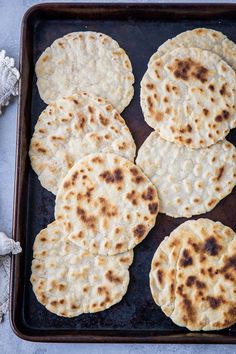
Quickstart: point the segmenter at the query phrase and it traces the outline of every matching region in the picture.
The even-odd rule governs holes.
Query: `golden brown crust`
[[[197,148],[210,146],[221,140],[228,134],[229,130],[236,126],[236,116],[235,112],[236,102],[235,96],[236,88],[236,75],[233,69],[217,55],[208,51],[193,46],[191,47],[179,47],[167,52],[150,63],[147,70],[142,79],[140,97],[143,114],[146,122],[159,133],[160,136],[168,141],[173,142],[179,145],[184,145],[191,148]]]
[[[159,203],[156,189],[139,168],[129,161],[117,155],[98,153],[89,155],[80,160],[70,171],[63,181],[57,195],[56,201],[55,216],[57,221],[69,235],[70,240],[74,242],[83,248],[95,254],[115,254],[123,252],[134,247],[146,237],[150,229],[154,226],[156,217],[158,212]]]
[[[126,292],[129,281],[129,273],[128,269],[133,259],[133,252],[131,251],[119,255],[106,257],[102,256],[94,256],[71,243],[54,221],[41,231],[36,237],[33,248],[33,254],[31,282],[33,287],[33,290],[39,302],[43,305],[50,311],[60,316],[67,317],[72,317],[77,316],[83,313],[102,311],[119,302]]]
[[[104,99],[85,92],[81,92],[76,94],[58,99],[53,103],[49,104],[39,117],[36,124],[29,151],[32,167],[37,174],[43,187],[56,194],[58,190],[59,185],[71,167],[80,159],[90,153],[97,152],[110,152],[115,153],[133,161],[135,154],[135,144],[131,134],[123,119],[115,109]]]
[[[160,245],[153,258],[150,276],[150,284],[153,297],[156,303],[161,306],[162,310],[178,325],[186,327],[191,330],[218,330],[229,326],[236,322],[236,279],[235,275],[236,265],[236,235],[231,229],[218,222],[214,222],[208,219],[200,219],[188,221],[182,224],[169,235]]]

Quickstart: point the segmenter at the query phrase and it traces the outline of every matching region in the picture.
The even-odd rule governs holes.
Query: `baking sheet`
[[[161,43],[181,32],[197,27],[208,27],[221,31],[236,42],[236,5],[206,5],[198,4],[192,5],[148,4],[144,5],[130,4],[54,4],[37,5],[30,9],[23,19],[21,43],[21,90],[18,117],[16,173],[13,229],[14,239],[22,241],[23,253],[13,261],[11,285],[11,322],[13,330],[24,339],[40,341],[131,342],[143,342],[236,343],[236,326],[214,333],[191,333],[186,329],[176,326],[170,319],[166,317],[152,299],[149,287],[149,274],[152,257],[160,242],[175,228],[187,219],[183,218],[175,219],[162,214],[158,215],[156,225],[145,240],[135,248],[134,261],[130,269],[130,282],[128,291],[120,303],[105,311],[92,314],[86,314],[73,318],[61,318],[47,311],[36,299],[29,280],[31,272],[32,246],[38,232],[54,219],[54,209],[55,197],[41,186],[36,175],[31,168],[28,156],[28,148],[35,124],[41,111],[45,108],[45,103],[39,98],[34,70],[35,63],[42,51],[56,39],[69,32],[90,30],[103,32],[114,38],[127,53],[132,63],[135,80],[135,94],[131,103],[122,114],[133,135],[138,148],[152,130],[144,121],[139,102],[140,83],[150,57]],[[236,230],[235,208],[236,204],[236,188],[233,193],[218,204],[213,211],[193,218],[207,217],[213,220],[218,220]],[[236,133],[232,130],[227,139],[236,145]]]

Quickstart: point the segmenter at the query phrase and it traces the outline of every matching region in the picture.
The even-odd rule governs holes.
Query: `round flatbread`
[[[163,55],[167,52],[179,47],[196,47],[201,49],[208,50],[218,55],[232,67],[236,72],[236,44],[228,39],[222,32],[216,31],[212,29],[204,28],[197,28],[192,30],[186,31],[181,33],[175,37],[164,42],[152,56],[150,59],[149,64],[150,64],[158,58]]]
[[[134,81],[131,64],[129,58],[123,49],[119,47],[118,43],[110,37],[104,34],[95,32],[75,32],[66,35],[54,41],[51,46],[44,51],[37,61],[35,69],[37,77],[37,84],[40,96],[46,104],[52,102],[63,96],[67,96],[78,91],[86,91],[105,98],[121,113],[130,102],[134,93],[133,85]]]
[[[219,330],[233,325],[236,321],[236,278],[235,274],[236,258],[236,235],[233,230],[219,222],[214,222],[208,219],[200,219],[188,221],[182,224],[161,242],[153,258],[150,275],[150,285],[153,298],[167,316],[171,318],[173,322],[180,326],[184,326],[192,331],[205,330],[203,331],[215,330]]]
[[[31,282],[33,286],[33,290],[39,302],[43,305],[51,312],[64,317],[72,317],[77,316],[83,313],[92,313],[104,310],[119,302],[126,293],[129,282],[129,273],[128,269],[132,262],[133,258],[133,251],[113,256],[106,257],[102,256],[95,256],[83,250],[69,241],[67,236],[64,236],[61,229],[57,226],[56,222],[53,222],[44,229],[40,231],[35,240],[33,248],[33,254]]]
[[[113,152],[133,161],[135,156],[136,148],[131,134],[123,119],[119,114],[105,99],[85,93],[80,93],[59,99],[55,102],[48,105],[46,109],[42,112],[36,124],[29,151],[32,167],[37,174],[43,187],[55,194],[56,194],[60,183],[74,163],[86,155],[95,152]]]
[[[154,225],[158,211],[158,198],[156,189],[149,180],[138,167],[131,162],[119,156],[112,154],[97,153],[89,155],[80,160],[69,172],[63,181],[60,187],[56,198],[55,211],[55,217],[58,223],[69,235],[69,239],[78,245],[94,254],[111,255],[123,252],[133,248],[143,240]]]
[[[235,99],[236,101],[236,75],[233,69],[217,55],[205,50],[197,48],[177,48],[154,61],[148,68],[141,82],[141,105],[146,122],[152,127],[159,132],[162,138],[175,143],[193,148],[207,147],[224,138],[228,133],[230,129],[236,127]]]
[[[236,148],[226,140],[221,141],[216,144],[204,149],[191,149],[184,146],[180,146],[162,139],[157,132],[153,132],[146,140],[139,150],[136,162],[143,171],[157,188],[160,201],[160,211],[173,217],[188,217],[207,212],[214,208],[217,204],[221,200],[230,193],[236,184]]]

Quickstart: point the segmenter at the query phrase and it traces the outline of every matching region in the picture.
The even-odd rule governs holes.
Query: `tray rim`
[[[69,333],[63,334],[58,333],[47,335],[48,334],[34,335],[28,334],[20,329],[16,323],[15,313],[16,311],[16,289],[15,284],[17,269],[17,265],[19,266],[20,255],[16,255],[11,258],[9,312],[9,320],[11,328],[16,336],[24,340],[35,342],[74,343],[141,343],[198,344],[236,344],[236,336],[225,335],[215,332],[192,332],[180,334],[152,335],[144,335],[142,330],[138,331],[116,331],[117,335],[110,335],[109,331],[99,331],[89,334],[94,331],[83,330],[73,334],[74,330],[65,330]],[[232,9],[236,10],[236,3],[175,3],[121,3],[123,2],[115,3],[110,2],[106,3],[102,2],[98,3],[77,3],[65,2],[61,3],[55,2],[49,2],[32,5],[24,14],[21,23],[20,41],[19,68],[21,75],[19,83],[19,97],[17,109],[16,144],[13,204],[12,236],[15,241],[20,241],[18,229],[20,198],[19,192],[20,182],[20,172],[21,148],[22,144],[20,132],[22,111],[23,92],[23,74],[24,70],[23,66],[25,43],[25,38],[27,30],[27,22],[32,15],[39,10],[49,7],[53,10],[55,8],[64,8],[65,6],[69,8],[100,8],[98,7],[110,8],[114,7],[119,8],[156,8],[168,7],[172,9],[182,7],[191,8],[196,7],[207,8]],[[107,334],[101,334],[107,332]]]

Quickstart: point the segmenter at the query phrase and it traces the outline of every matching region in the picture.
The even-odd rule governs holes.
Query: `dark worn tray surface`
[[[139,102],[140,82],[150,57],[160,44],[181,32],[196,27],[208,27],[221,31],[236,42],[236,6],[209,6],[139,5],[92,5],[88,6],[72,5],[45,5],[32,9],[24,19],[22,37],[21,70],[22,68],[21,97],[19,112],[17,173],[14,222],[13,229],[15,238],[20,239],[23,245],[23,253],[13,265],[12,284],[11,323],[17,334],[27,339],[36,340],[67,341],[94,340],[109,341],[109,336],[117,336],[117,341],[142,341],[197,342],[236,342],[236,326],[210,335],[193,334],[187,335],[188,331],[175,325],[162,312],[152,299],[149,287],[149,272],[152,257],[161,240],[186,219],[182,218],[175,219],[159,213],[156,225],[145,240],[135,250],[134,261],[130,269],[130,282],[128,291],[121,302],[107,310],[96,314],[86,314],[70,319],[58,317],[45,309],[36,299],[29,281],[32,255],[32,247],[36,234],[53,220],[54,206],[55,199],[53,195],[41,187],[36,175],[31,169],[27,154],[30,138],[39,115],[45,106],[37,91],[34,65],[41,52],[57,38],[69,32],[90,30],[104,32],[119,42],[131,59],[135,78],[135,97],[122,115],[128,124],[138,148],[152,130],[144,121]],[[236,189],[218,205],[212,212],[202,215],[213,220],[218,220],[236,230],[235,206],[236,198]],[[236,145],[236,135],[233,130],[227,138]]]

